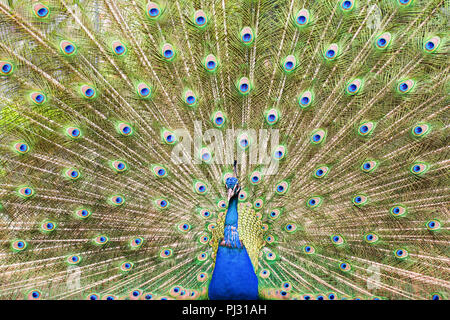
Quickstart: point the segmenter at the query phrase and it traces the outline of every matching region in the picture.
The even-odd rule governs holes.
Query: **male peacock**
[[[241,188],[236,177],[228,177],[225,182],[228,192],[228,207],[224,224],[224,236],[219,238],[219,243],[216,252],[216,258],[215,265],[208,291],[209,298],[215,300],[237,300],[241,299],[252,300],[258,299],[258,280],[251,261],[247,251],[239,236],[240,231],[238,207],[239,197]],[[234,172],[236,176],[236,160],[234,166]],[[250,214],[255,217],[254,210]],[[249,242],[249,246],[255,242]],[[244,211],[249,214],[248,210]]]
[[[291,0],[102,0],[0,0],[0,82],[1,102],[0,135],[0,299],[321,299],[446,299],[449,293],[448,209],[449,203],[448,96],[449,82],[448,33],[449,3],[444,0],[331,0],[313,1]]]

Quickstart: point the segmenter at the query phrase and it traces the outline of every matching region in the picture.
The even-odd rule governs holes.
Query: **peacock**
[[[449,2],[444,0],[153,0],[0,0],[0,300],[59,300],[190,300],[199,299],[374,300],[447,299],[450,293],[449,220],[449,57],[448,52]]]

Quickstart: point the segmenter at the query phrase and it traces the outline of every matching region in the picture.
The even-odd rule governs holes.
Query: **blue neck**
[[[236,248],[240,249],[242,246],[239,238],[238,227],[238,213],[237,209],[238,199],[238,195],[234,195],[230,200],[226,216],[224,230],[224,245],[231,248]]]
[[[225,221],[225,225],[231,225],[237,228],[238,222],[238,213],[237,209],[238,199],[238,195],[236,195],[231,198],[229,203]]]

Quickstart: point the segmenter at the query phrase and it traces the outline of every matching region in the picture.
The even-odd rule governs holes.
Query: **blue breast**
[[[216,262],[209,288],[208,294],[210,300],[258,300],[258,279],[253,269],[253,266],[245,248],[231,248],[223,246],[219,246],[216,258]]]
[[[230,247],[219,245],[216,257],[216,262],[211,281],[209,285],[208,295],[211,300],[258,300],[258,279],[254,271],[251,261],[245,248],[238,245]],[[237,209],[238,197],[234,196],[230,201],[225,222],[225,230],[230,229],[229,226],[238,227],[238,214]],[[227,238],[230,236],[229,232],[225,232],[225,241],[230,243],[236,243],[235,239],[231,240]],[[239,238],[237,240],[239,243]]]

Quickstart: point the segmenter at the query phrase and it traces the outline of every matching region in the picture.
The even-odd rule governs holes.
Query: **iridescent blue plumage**
[[[224,237],[218,248],[215,266],[209,286],[208,296],[212,300],[254,300],[258,299],[258,279],[254,271],[252,263],[246,249],[239,238],[238,223],[238,212],[237,208],[239,193],[239,187],[237,178],[231,177],[226,180],[227,189],[232,191],[233,194],[229,201],[225,222],[224,233]]]

